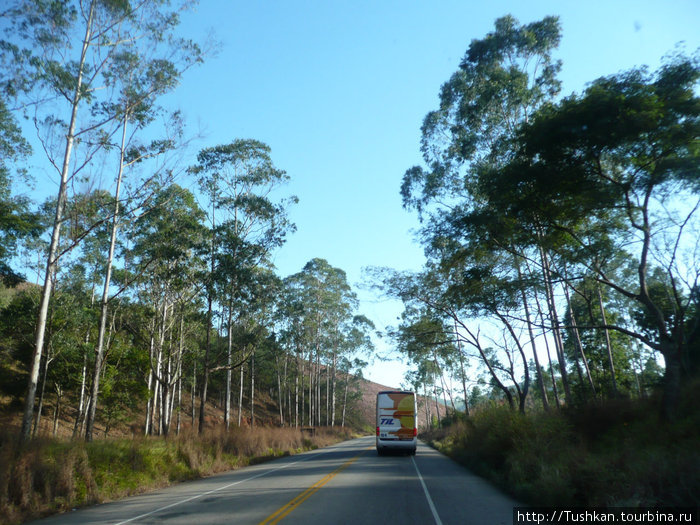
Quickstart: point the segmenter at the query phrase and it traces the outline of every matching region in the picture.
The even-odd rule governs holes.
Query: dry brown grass
[[[317,429],[313,436],[298,429],[266,427],[246,428],[234,427],[227,432],[223,429],[212,429],[201,436],[190,431],[166,438],[126,438],[99,440],[89,443],[43,439],[35,440],[24,446],[19,446],[15,433],[0,435],[0,523],[12,524],[94,503],[112,500],[165,486],[179,481],[206,476],[214,473],[237,468],[272,458],[326,446],[352,437],[348,429]]]

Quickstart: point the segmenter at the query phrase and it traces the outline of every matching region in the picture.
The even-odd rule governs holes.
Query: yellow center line
[[[334,477],[343,470],[349,466],[367,452],[364,450],[359,454],[352,458],[314,484],[260,523],[259,525],[272,525],[276,524],[289,514]]]

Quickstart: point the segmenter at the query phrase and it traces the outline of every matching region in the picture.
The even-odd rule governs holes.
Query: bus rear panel
[[[415,393],[410,391],[384,391],[377,394],[376,446],[378,454],[393,450],[406,452],[415,455],[417,444],[417,410]]]

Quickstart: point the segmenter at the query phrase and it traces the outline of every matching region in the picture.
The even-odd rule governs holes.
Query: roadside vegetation
[[[51,514],[68,511],[77,507],[109,501],[163,487],[177,482],[195,479],[275,458],[323,447],[352,437],[352,430],[337,428],[319,428],[312,434],[293,428],[261,428],[236,428],[226,432],[221,429],[208,430],[200,436],[195,432],[186,432],[166,438],[156,437],[120,438],[97,440],[90,442],[76,441],[68,442],[45,438],[35,439],[23,446],[18,446],[16,433],[0,435],[0,523],[13,524]]]
[[[414,389],[441,400],[456,416],[441,420],[426,407],[423,418],[435,427],[423,437],[440,449],[531,505],[697,505],[700,492],[700,415],[696,406],[700,373],[700,200],[700,97],[700,55],[697,50],[687,53],[680,47],[662,59],[656,71],[641,66],[592,80],[580,92],[562,93],[561,62],[556,55],[563,33],[557,16],[522,24],[512,16],[503,16],[483,39],[472,39],[457,70],[440,86],[438,107],[426,115],[420,132],[423,162],[406,170],[401,188],[404,207],[415,212],[423,223],[418,235],[428,260],[420,272],[375,268],[373,280],[386,296],[403,301],[404,311],[392,339],[414,367],[405,379]]]
[[[659,402],[650,400],[619,400],[559,411],[520,413],[503,406],[479,407],[469,416],[445,419],[442,426],[423,433],[421,437],[434,447],[511,494],[522,503],[537,506],[629,507],[696,506],[700,504],[700,411],[695,400],[700,393],[700,382],[696,382],[693,387],[688,389],[674,422],[663,422],[659,416]]]
[[[0,512],[11,521],[117,497],[320,445],[325,433],[304,440],[302,426],[329,427],[328,441],[366,423],[359,415],[361,360],[373,353],[374,323],[363,314],[345,271],[320,258],[311,258],[295,275],[277,275],[274,255],[296,229],[289,216],[298,199],[284,190],[290,176],[274,162],[270,146],[251,138],[205,147],[191,157],[180,110],[161,105],[183,77],[205,59],[210,45],[179,38],[178,11],[192,2],[63,1],[10,0],[0,25],[0,132],[0,412],[22,423],[8,426],[0,447]],[[556,15],[525,24],[505,15],[483,39],[472,39],[458,69],[440,88],[440,106],[426,115],[421,131],[422,163],[406,170],[401,186],[403,205],[419,215],[426,265],[418,272],[370,269],[373,286],[405,306],[398,325],[387,334],[412,367],[405,384],[431,401],[421,405],[421,419],[438,427],[425,438],[526,501],[548,504],[698,504],[698,415],[695,404],[700,373],[700,53],[674,52],[653,72],[644,66],[593,80],[579,93],[563,94],[556,53],[563,34]],[[36,166],[56,167],[57,191],[40,203],[16,190],[34,187],[27,171]],[[444,406],[466,417],[444,420]],[[130,428],[134,438],[121,439],[118,428]],[[29,129],[38,134],[31,144],[23,134]],[[287,429],[259,429],[261,423]]]

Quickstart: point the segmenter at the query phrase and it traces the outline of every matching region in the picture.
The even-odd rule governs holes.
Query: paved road
[[[342,443],[334,446],[191,482],[184,483],[155,492],[88,508],[36,522],[42,525],[107,524],[270,524],[278,523],[311,525],[318,524],[409,524],[510,525],[512,521],[512,507],[517,503],[436,451],[420,443],[416,456],[378,456],[374,448],[374,437],[367,437]]]

